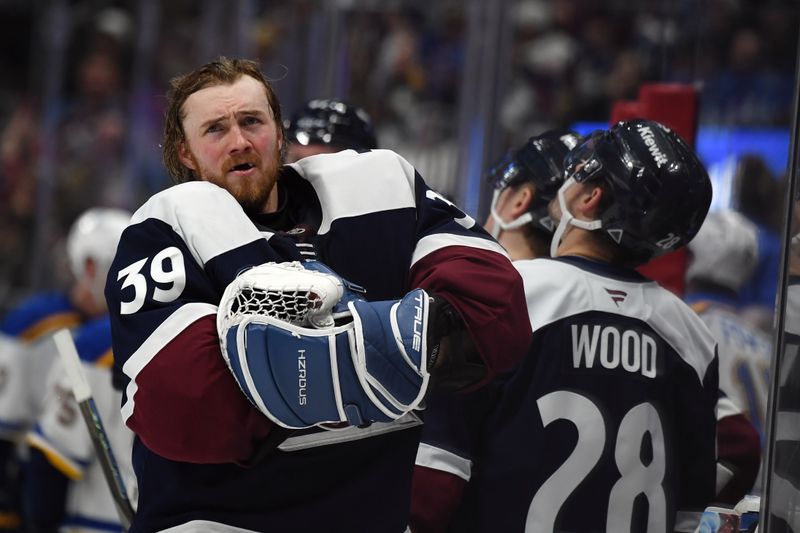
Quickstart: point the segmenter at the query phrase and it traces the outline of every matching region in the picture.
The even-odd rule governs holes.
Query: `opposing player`
[[[73,278],[69,291],[56,291],[37,294],[24,301],[6,315],[0,328],[4,340],[0,349],[0,373],[3,377],[3,385],[0,389],[0,426],[3,430],[0,442],[0,458],[4,465],[4,492],[12,501],[18,501],[20,490],[17,474],[20,468],[18,449],[41,410],[44,397],[44,386],[51,364],[58,355],[49,335],[61,328],[74,328],[87,321],[105,314],[106,305],[103,290],[106,274],[111,263],[118,238],[130,218],[130,214],[118,209],[106,208],[92,208],[80,215],[72,225],[67,237],[66,250]],[[17,503],[1,523],[19,523]]]
[[[284,123],[287,142],[286,163],[292,163],[309,156],[324,153],[333,153],[346,149],[352,149],[360,152],[378,148],[378,143],[372,122],[368,114],[361,108],[337,99],[311,99]]]
[[[91,439],[71,391],[71,383],[58,358],[53,364],[46,383],[44,405],[36,425],[26,438],[30,448],[23,486],[24,518],[29,532],[52,532],[63,528],[88,532],[123,531],[110,489]],[[90,321],[78,328],[74,335],[75,343],[100,416],[131,502],[136,505],[136,486],[131,461],[133,434],[122,422],[120,411],[122,392],[112,386],[112,362],[110,321],[105,316]]]
[[[456,386],[476,386],[516,364],[531,341],[521,280],[502,248],[467,216],[428,187],[407,161],[391,151],[343,152],[304,159],[283,167],[279,158],[284,141],[279,105],[272,88],[252,61],[221,58],[172,81],[165,130],[165,164],[179,184],[156,195],[141,207],[124,233],[107,284],[115,361],[128,379],[121,414],[136,434],[133,462],[139,485],[138,509],[131,531],[269,531],[404,531],[408,522],[411,475],[421,427],[413,411],[420,403],[432,376]],[[266,312],[230,322],[230,316],[294,298],[308,312],[333,306],[334,315],[319,316],[321,329],[290,323]],[[450,342],[465,348],[450,351]]]
[[[706,173],[693,151],[672,132],[652,121],[633,119],[592,135],[566,157],[565,181],[550,207],[550,215],[558,222],[551,247],[552,258],[515,261],[524,279],[534,337],[530,353],[515,371],[501,377],[485,394],[462,404],[462,416],[473,422],[462,431],[443,431],[436,447],[448,453],[433,455],[428,467],[451,472],[451,477],[428,477],[432,484],[415,483],[415,500],[449,491],[463,491],[460,504],[449,519],[434,521],[422,516],[416,531],[638,532],[693,531],[700,513],[715,495],[715,408],[718,382],[715,340],[700,319],[677,297],[636,273],[634,267],[687,243],[698,231],[710,205],[711,187]]]
[[[735,504],[747,493],[759,491],[759,486],[754,487],[760,463],[760,451],[764,443],[765,422],[772,349],[772,342],[757,326],[742,315],[737,305],[739,292],[755,271],[758,260],[758,227],[741,214],[730,210],[710,213],[694,240],[689,245],[691,259],[687,271],[687,291],[685,299],[705,322],[719,343],[720,388],[727,399],[726,417],[720,417],[718,432],[719,451],[718,488],[717,501]]]
[[[24,518],[29,531],[54,531],[61,527],[80,527],[82,531],[108,531],[121,529],[113,501],[77,405],[70,393],[70,385],[55,351],[48,353],[48,364],[36,377],[38,390],[44,392],[36,413],[36,424],[25,437],[30,449],[23,488]],[[132,446],[132,434],[120,420],[121,391],[113,389],[111,371],[113,362],[110,327],[103,290],[107,274],[121,234],[130,221],[130,212],[111,208],[92,208],[81,215],[71,228],[67,241],[67,251],[73,276],[79,289],[81,308],[93,311],[74,332],[76,345],[86,367],[86,372],[112,445],[126,471],[131,485],[130,451]]]

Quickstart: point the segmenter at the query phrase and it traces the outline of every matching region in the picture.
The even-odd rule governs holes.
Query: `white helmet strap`
[[[519,217],[512,221],[508,222],[503,221],[496,209],[497,202],[500,195],[505,189],[496,189],[493,194],[492,200],[490,206],[490,212],[493,222],[491,234],[493,238],[497,239],[501,231],[518,228],[533,221],[533,218],[530,212],[525,213]]]
[[[550,249],[550,255],[554,257],[568,226],[575,226],[587,230],[592,231],[602,228],[602,220],[585,221],[576,219],[569,211],[566,205],[564,194],[567,188],[576,183],[574,178],[570,176],[562,185],[557,192],[557,196],[561,212],[561,217],[552,239]]]

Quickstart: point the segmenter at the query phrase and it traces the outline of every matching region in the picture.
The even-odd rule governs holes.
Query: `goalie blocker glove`
[[[352,425],[363,425],[373,422],[389,422],[418,407],[424,396],[429,381],[428,332],[430,297],[422,288],[411,291],[400,300],[369,302],[358,296],[357,287],[343,280],[322,263],[292,263],[262,264],[241,274],[226,289],[219,308],[217,324],[223,354],[237,382],[250,401],[276,424],[293,429],[345,422]]]

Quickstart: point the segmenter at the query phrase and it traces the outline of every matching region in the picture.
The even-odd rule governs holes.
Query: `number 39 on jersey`
[[[186,274],[183,255],[177,247],[167,247],[159,252],[152,258],[145,258],[137,261],[121,269],[118,273],[117,280],[123,280],[121,287],[123,291],[129,287],[133,287],[133,298],[129,300],[122,300],[120,306],[120,313],[124,315],[136,313],[142,308],[149,294],[157,302],[168,303],[174,301],[180,296],[186,285]]]

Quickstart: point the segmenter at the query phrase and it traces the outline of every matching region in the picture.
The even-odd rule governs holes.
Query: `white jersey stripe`
[[[131,225],[139,223],[149,218],[157,219],[169,225],[181,238],[189,248],[196,262],[204,266],[209,260],[221,254],[262,238],[262,234],[247,217],[234,197],[224,189],[208,182],[197,181],[184,183],[164,190],[153,196],[132,215]],[[192,205],[186,207],[185,212],[181,212],[188,198]],[[202,239],[192,238],[201,235]]]
[[[495,241],[478,237],[447,234],[434,234],[425,237],[419,240],[414,251],[411,264],[412,266],[428,255],[444,248],[454,246],[462,246],[495,252],[508,258],[508,255],[505,249]]]
[[[427,444],[423,442],[419,445],[416,458],[416,465],[450,473],[457,476],[465,481],[469,481],[471,477],[472,461],[466,459],[446,450]]]
[[[364,153],[358,153],[352,150],[346,150],[333,154],[308,157],[290,165],[313,185],[323,208],[323,217],[318,233],[323,234],[329,232],[333,220],[404,208],[416,208],[414,185],[415,172],[412,166],[400,156],[392,151],[379,149]],[[374,190],[376,181],[380,181],[382,194],[378,195],[364,194],[364,191]],[[379,175],[375,170],[380,168]]]
[[[210,315],[216,316],[217,306],[204,303],[188,303],[177,310],[159,325],[158,327],[147,339],[129,358],[123,366],[123,371],[130,379],[126,391],[127,400],[122,407],[122,419],[126,422],[134,412],[135,395],[138,389],[136,378],[140,371],[170,342],[174,339],[176,332],[181,332],[187,327],[201,318]]]
[[[739,406],[727,396],[719,398],[716,408],[717,410],[717,419],[719,419],[731,416],[743,414]]]

